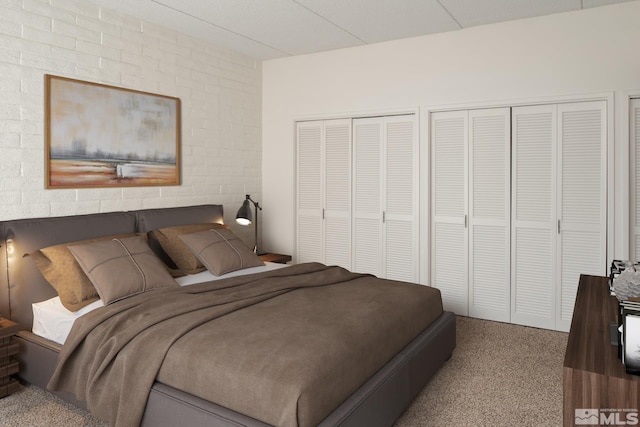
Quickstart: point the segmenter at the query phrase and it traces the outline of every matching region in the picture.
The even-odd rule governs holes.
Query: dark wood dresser
[[[608,279],[604,277],[581,275],[579,283],[563,367],[563,422],[565,427],[576,425],[576,409],[580,410],[585,409],[604,414],[612,424],[625,422],[627,413],[640,411],[640,376],[626,374],[624,366],[618,356],[618,347],[611,344],[611,335],[610,328],[611,322],[618,323],[618,306],[616,298],[609,295]],[[619,410],[616,415],[613,410]]]
[[[19,327],[16,323],[4,318],[0,318],[0,399],[16,391],[20,388],[17,380],[11,376],[19,372],[19,365],[14,356],[18,354],[19,350],[19,344],[13,339],[13,335],[18,332]]]

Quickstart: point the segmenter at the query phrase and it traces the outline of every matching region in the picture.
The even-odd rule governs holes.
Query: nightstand
[[[264,262],[268,262],[279,263],[285,264],[292,260],[292,256],[288,255],[279,254],[273,253],[264,253],[266,254],[259,255],[260,259]]]
[[[0,399],[19,390],[20,386],[17,380],[10,376],[19,372],[19,365],[17,360],[13,356],[19,352],[19,344],[12,339],[13,335],[18,332],[19,327],[18,324],[7,319],[0,318]]]

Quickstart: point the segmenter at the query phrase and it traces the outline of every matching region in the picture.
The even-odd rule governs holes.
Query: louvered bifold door
[[[419,281],[418,258],[418,197],[418,155],[416,123],[415,115],[385,117],[384,122],[385,128],[384,161],[384,179],[383,240],[384,278],[414,282]]]
[[[555,328],[555,290],[556,248],[555,244],[556,226],[556,161],[557,117],[555,104],[542,106],[516,107],[512,108],[512,222],[511,269],[512,273],[511,288],[511,322],[526,325],[550,329]]]
[[[467,177],[468,111],[456,111],[454,112],[438,112],[431,114],[430,126],[431,140],[432,229],[431,234],[432,238],[431,285],[441,290],[444,308],[460,315],[468,315],[468,282],[467,219],[468,181]]]
[[[570,327],[580,273],[582,274],[606,276],[606,208],[607,204],[606,189],[606,101],[594,101],[590,102],[558,104],[558,152],[560,169],[558,175],[558,231],[559,272],[558,276],[559,284],[556,295],[556,329],[568,331]]]
[[[382,249],[382,207],[381,192],[382,188],[381,167],[383,135],[383,122],[381,118],[362,118],[353,120],[353,242],[353,272],[368,273],[381,277],[383,273],[382,262],[383,258]]]
[[[338,265],[351,270],[351,128],[351,119],[325,120],[324,164],[324,263],[328,265]]]
[[[510,108],[469,110],[469,186],[470,190],[469,213],[469,316],[505,322],[510,321],[510,149],[511,140],[510,129]]]
[[[640,260],[640,99],[630,99],[630,152],[632,161],[631,174],[631,207],[632,211],[631,220],[631,260]]]
[[[323,230],[322,207],[323,200],[322,189],[323,152],[322,144],[324,131],[323,121],[297,122],[297,239],[296,262],[323,262]]]

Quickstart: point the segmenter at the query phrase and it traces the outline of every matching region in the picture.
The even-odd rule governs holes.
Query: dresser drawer
[[[19,363],[14,356],[20,352],[19,343],[12,338],[18,331],[20,325],[7,319],[0,317],[0,399],[19,390],[20,386],[19,382],[10,376],[19,373]]]
[[[18,381],[14,379],[10,378],[6,383],[0,383],[0,395],[0,399],[20,390],[20,385]]]
[[[18,354],[19,350],[19,345],[17,342],[13,342],[9,341],[6,345],[0,345],[0,366],[2,363],[2,359],[7,357],[10,356]]]
[[[19,365],[18,361],[14,360],[11,357],[8,362],[4,365],[0,367],[0,378],[2,378],[15,374],[19,372]]]

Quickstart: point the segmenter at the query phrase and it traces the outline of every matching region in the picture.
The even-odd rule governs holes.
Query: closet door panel
[[[415,115],[386,117],[384,121],[385,129],[385,143],[383,147],[384,160],[384,208],[383,219],[384,223],[383,232],[385,269],[384,276],[389,279],[417,282],[419,280],[417,260],[418,246],[418,218],[417,206],[418,202],[417,173],[417,136]]]
[[[386,161],[385,176],[385,212],[388,217],[395,217],[412,222],[415,211],[415,170],[414,166],[416,141],[415,120],[413,115],[408,117],[404,116],[393,117],[385,119],[386,132],[385,157]]]
[[[470,201],[469,206],[469,299],[469,315],[492,320],[509,321],[510,317],[510,154],[511,137],[510,132],[510,108],[469,110]]]
[[[555,328],[554,315],[555,288],[554,267],[554,259],[548,255],[553,252],[554,244],[553,232],[544,228],[536,228],[532,226],[522,226],[516,228],[513,243],[516,255],[515,261],[512,265],[512,323],[520,324],[551,329]]]
[[[353,261],[354,266],[353,271],[355,272],[372,274],[378,277],[382,277],[382,235],[380,227],[381,221],[377,219],[370,219],[361,217],[354,222],[354,244],[356,248]]]
[[[351,220],[349,217],[341,218],[337,217],[333,218],[325,217],[324,224],[324,263],[327,265],[338,265],[347,269],[351,270]]]
[[[510,292],[509,245],[505,245],[505,240],[509,241],[509,228],[502,225],[476,225],[472,229],[472,233],[470,237],[470,249],[472,262],[470,266],[470,299],[469,316],[498,321],[510,321]]]
[[[324,206],[327,212],[332,212],[349,213],[351,206],[351,120],[334,120],[325,122],[325,167],[324,186],[325,184]]]
[[[381,120],[377,118],[365,118],[353,120],[353,217],[353,268],[356,272],[373,274],[381,277],[383,273],[382,266],[383,257],[382,248],[382,196],[381,169],[383,134],[383,128]]]
[[[640,99],[632,99],[630,102],[630,151],[633,164],[631,171],[631,203],[632,213],[630,221],[632,235],[630,253],[632,260],[640,260]]]
[[[580,274],[606,275],[606,106],[604,101],[590,102],[563,104],[558,105],[558,147],[559,163],[558,222],[559,279],[560,283],[557,295],[557,329],[569,331],[577,287]]]
[[[468,262],[466,222],[467,202],[468,198],[467,175],[468,111],[456,111],[454,112],[438,112],[431,115],[431,155],[432,211],[432,285],[441,290],[444,308],[461,315],[468,315]]]
[[[551,329],[555,328],[555,289],[556,249],[555,244],[556,222],[556,163],[557,117],[555,104],[542,106],[518,107],[512,109],[512,242],[511,319],[514,323]]]
[[[324,136],[324,128],[321,121],[297,123],[297,238],[296,262],[323,262],[322,227],[323,229],[322,211],[323,205],[322,182],[323,154],[322,143]]]
[[[395,280],[413,282],[417,281],[415,253],[412,249],[411,245],[416,237],[413,223],[408,221],[387,220],[385,224],[385,232],[386,236],[385,243],[385,278]]]
[[[557,320],[556,329],[569,332],[577,289],[577,282],[581,274],[607,276],[602,267],[607,255],[603,252],[601,236],[588,230],[578,230],[564,229],[561,233],[560,249],[561,257],[560,281],[561,285],[558,290],[557,309]]]
[[[328,265],[338,265],[347,269],[351,269],[351,172],[351,119],[325,121],[324,170],[324,263]]]
[[[468,298],[467,271],[464,253],[460,250],[466,246],[466,233],[464,227],[454,223],[439,222],[433,226],[433,239],[435,250],[433,254],[432,285],[441,290],[444,309],[460,315],[468,315]]]
[[[323,236],[322,232],[323,224],[321,217],[316,218],[311,216],[298,215],[297,234],[298,238],[297,261],[298,263],[309,262],[322,262],[323,258],[323,248],[322,244],[323,240]]]

